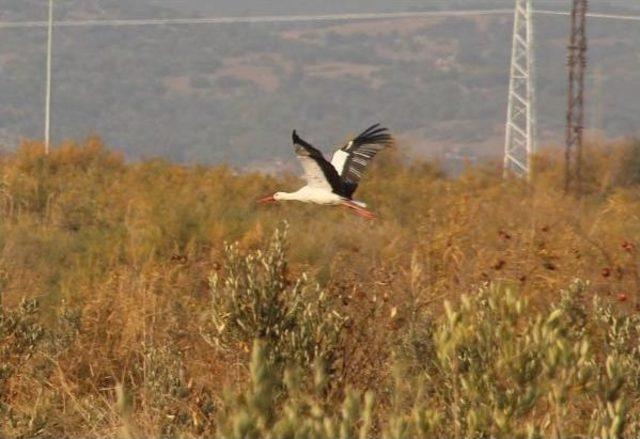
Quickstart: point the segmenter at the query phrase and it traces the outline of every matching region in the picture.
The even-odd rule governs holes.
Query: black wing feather
[[[368,165],[375,155],[380,151],[393,143],[393,139],[389,133],[387,128],[381,127],[379,123],[368,128],[345,145],[336,152],[332,160],[332,164],[340,173],[346,196],[350,198],[356,190],[361,179]]]

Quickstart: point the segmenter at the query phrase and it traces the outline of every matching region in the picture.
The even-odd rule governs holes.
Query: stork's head
[[[279,201],[283,199],[283,192],[277,192],[275,193],[259,199],[258,202],[259,203],[263,204],[267,204]]]

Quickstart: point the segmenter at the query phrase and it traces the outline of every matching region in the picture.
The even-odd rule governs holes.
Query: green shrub
[[[36,299],[21,301],[18,307],[14,310],[5,310],[0,304],[0,404],[2,401],[2,397],[5,393],[4,384],[12,374],[17,372],[22,364],[28,361],[36,351],[46,333],[39,319],[40,306]]]
[[[288,369],[283,373],[269,361],[267,345],[260,341],[255,343],[251,364],[251,382],[247,391],[229,398],[219,421],[219,436],[224,437],[305,437],[322,438],[367,436],[375,433],[387,438],[448,437],[567,437],[587,434],[606,438],[623,437],[626,431],[637,428],[637,422],[630,423],[628,401],[636,370],[626,370],[633,364],[634,343],[623,342],[624,348],[607,350],[608,356],[599,359],[589,342],[597,340],[599,331],[608,327],[607,343],[612,343],[620,332],[620,323],[612,323],[610,314],[598,315],[584,301],[587,284],[576,282],[545,310],[537,311],[513,289],[490,285],[481,288],[476,294],[463,296],[457,306],[447,302],[444,314],[434,319],[427,332],[432,339],[434,350],[422,351],[422,357],[409,356],[423,364],[407,364],[402,354],[398,356],[394,384],[377,390],[380,396],[389,397],[384,406],[374,407],[374,396],[370,390],[363,399],[361,392],[346,390],[341,409],[325,391],[333,378],[317,365],[315,377],[298,369]]]
[[[204,337],[218,348],[248,348],[255,339],[263,340],[271,360],[309,367],[316,359],[331,364],[346,320],[337,311],[334,302],[323,289],[312,285],[304,274],[293,279],[289,278],[285,249],[287,227],[275,232],[265,251],[260,250],[243,255],[236,244],[226,245],[224,271],[221,277],[216,273],[210,277],[211,303],[203,330]]]
[[[290,438],[329,439],[367,438],[372,426],[373,393],[367,392],[364,396],[359,392],[348,390],[342,404],[335,406],[328,403],[324,396],[327,378],[320,363],[316,363],[315,375],[312,389],[307,388],[301,376],[290,369],[283,374],[277,370],[269,359],[267,345],[260,341],[255,341],[253,348],[250,369],[250,385],[245,393],[229,398],[227,409],[221,415],[219,425],[218,437],[228,439]],[[279,391],[283,387],[282,394],[277,398]],[[275,401],[282,401],[281,405]]]

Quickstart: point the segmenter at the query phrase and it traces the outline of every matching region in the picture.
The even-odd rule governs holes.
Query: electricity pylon
[[[568,93],[568,104],[566,134],[565,167],[565,193],[567,193],[575,186],[576,191],[580,196],[582,176],[582,150],[584,123],[584,97],[587,43],[586,30],[586,16],[588,5],[587,0],[573,0],[571,16],[571,30],[568,48],[569,52],[568,59],[569,78]]]
[[[537,144],[536,122],[534,42],[533,31],[533,13],[532,0],[516,0],[515,9],[508,103],[505,139],[504,166],[504,172],[505,176],[511,173],[520,176],[530,177],[532,156],[536,150]]]

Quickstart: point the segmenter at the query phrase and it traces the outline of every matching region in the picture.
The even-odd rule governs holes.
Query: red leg
[[[376,219],[376,215],[372,212],[367,209],[356,204],[348,200],[344,200],[342,205],[350,209],[357,215],[364,218],[371,220]]]

